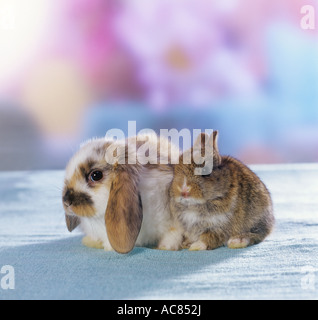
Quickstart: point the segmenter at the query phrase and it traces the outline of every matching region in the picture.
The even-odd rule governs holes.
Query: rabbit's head
[[[138,189],[139,175],[138,171],[139,169],[138,165],[130,165],[125,162],[117,161],[107,162],[107,154],[109,150],[116,153],[121,148],[123,151],[120,156],[117,153],[117,160],[123,156],[127,157],[127,141],[111,141],[104,139],[98,139],[90,141],[83,145],[70,161],[66,169],[63,193],[62,197],[68,231],[74,230],[80,223],[82,217],[90,218],[99,217],[105,217],[105,221],[108,239],[114,250],[121,253],[126,253],[132,250],[140,230],[142,221],[142,207],[140,195]]]
[[[212,194],[216,196],[220,194],[220,186],[223,191],[222,179],[220,177],[220,169],[222,158],[219,153],[217,140],[218,138],[218,131],[214,131],[210,136],[204,133],[199,135],[192,148],[181,155],[179,159],[179,164],[174,166],[174,176],[170,191],[170,196],[172,196],[173,200],[187,206],[206,203],[207,198],[213,197]],[[199,164],[194,160],[198,155],[205,159],[203,163]]]

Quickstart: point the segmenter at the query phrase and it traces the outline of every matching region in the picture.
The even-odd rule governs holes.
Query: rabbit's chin
[[[200,204],[204,204],[206,201],[203,199],[196,198],[192,197],[188,197],[186,198],[181,196],[176,198],[175,199],[176,202],[186,206],[196,205]]]

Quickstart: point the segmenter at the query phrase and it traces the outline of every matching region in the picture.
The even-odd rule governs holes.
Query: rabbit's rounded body
[[[169,163],[171,154],[179,156],[179,149],[170,144],[166,139],[151,135],[145,135],[136,141],[135,137],[120,141],[101,139],[95,139],[83,145],[70,161],[66,169],[63,199],[67,225],[70,231],[79,225],[86,236],[83,239],[83,243],[88,246],[110,250],[114,249],[119,252],[128,252],[135,246],[157,246],[167,233],[167,231],[171,224],[170,218],[168,189],[173,177],[173,169],[169,164],[159,164],[164,160]],[[166,153],[159,148],[164,145],[170,148],[165,148]]]
[[[171,183],[173,176],[172,168],[166,168],[166,170],[150,169],[145,168],[141,174],[140,189],[143,206],[143,212],[144,216],[140,232],[136,242],[136,246],[158,246],[159,242],[165,235],[171,224],[168,189]]]
[[[170,204],[171,214],[182,227],[184,235],[183,247],[189,247],[193,250],[213,249],[223,245],[227,245],[232,248],[244,247],[261,242],[272,230],[274,223],[273,209],[270,195],[266,187],[256,174],[241,162],[231,157],[220,156],[216,145],[214,145],[214,166],[211,174],[204,176],[194,174],[195,164],[176,164],[174,170],[174,178],[170,190]]]

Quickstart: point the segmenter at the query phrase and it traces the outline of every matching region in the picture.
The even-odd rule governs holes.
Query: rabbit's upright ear
[[[213,143],[213,148],[217,153],[218,151],[218,131],[216,130],[214,130],[212,136],[211,136]]]
[[[203,156],[205,151],[204,152],[206,144],[209,138],[209,135],[205,133],[200,133],[202,134],[199,134],[196,140],[193,145],[193,151],[195,152],[199,151],[201,152],[201,156]]]
[[[133,249],[140,231],[143,216],[141,198],[138,189],[138,177],[136,174],[123,169],[119,169],[115,176],[111,186],[108,203],[106,210],[105,219],[107,234],[111,245],[114,250],[120,253],[128,253]]]
[[[212,135],[210,136],[208,144],[209,142],[213,147],[213,166],[219,166],[221,163],[222,159],[219,152],[218,143],[218,131],[216,130],[214,130]]]

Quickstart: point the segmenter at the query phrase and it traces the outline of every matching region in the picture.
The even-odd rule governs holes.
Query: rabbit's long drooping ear
[[[133,172],[134,170],[132,167],[118,166],[116,174],[111,186],[108,203],[105,216],[106,227],[108,238],[113,249],[120,253],[128,253],[133,249],[141,227],[143,214],[142,211],[142,205],[140,195],[138,191],[138,184],[139,180],[137,172]]]

